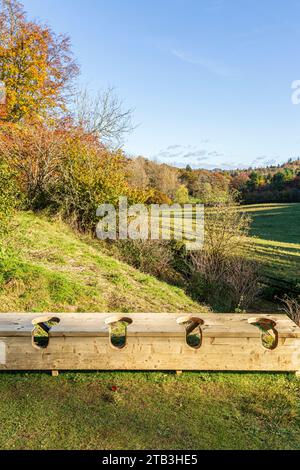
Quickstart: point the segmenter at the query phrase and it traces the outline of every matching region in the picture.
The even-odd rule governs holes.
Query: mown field
[[[241,209],[252,217],[252,225],[251,234],[254,238],[249,239],[247,250],[247,256],[256,260],[260,263],[262,272],[269,276],[287,281],[300,280],[300,204],[264,204],[245,206]]]
[[[248,240],[247,247],[244,253],[249,259],[255,259],[260,265],[262,273],[276,278],[288,281],[300,279],[300,204],[296,203],[294,204],[262,204],[242,206],[238,209],[247,214],[251,217],[251,225],[250,236]],[[181,212],[178,217],[172,222],[171,231],[174,232],[181,230]],[[192,209],[189,217],[191,221],[194,215]],[[191,237],[196,235],[190,230]],[[195,230],[195,224],[191,227]],[[168,229],[168,222],[166,226]]]

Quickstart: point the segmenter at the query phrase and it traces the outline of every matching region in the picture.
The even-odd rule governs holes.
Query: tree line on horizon
[[[172,200],[176,200],[176,193],[181,187],[182,200],[186,202],[197,202],[210,206],[230,200],[233,194],[242,203],[247,204],[281,202],[300,202],[300,159],[291,160],[281,165],[241,170],[220,170],[193,169],[189,164],[183,169],[163,163],[157,163],[140,156],[131,160],[130,165],[132,169],[131,180],[134,184],[138,184],[144,188],[150,187],[158,189]],[[185,194],[182,187],[186,189]]]

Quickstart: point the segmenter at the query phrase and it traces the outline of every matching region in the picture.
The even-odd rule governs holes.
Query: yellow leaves
[[[7,93],[8,120],[15,122],[27,117],[44,117],[52,113],[57,108],[63,108],[64,103],[63,90],[67,83],[78,73],[78,69],[72,57],[68,40],[64,37],[57,36],[48,28],[26,20],[22,18],[12,36],[9,32],[10,28],[3,28],[0,32],[0,80],[5,82]],[[0,13],[0,23],[8,20]]]

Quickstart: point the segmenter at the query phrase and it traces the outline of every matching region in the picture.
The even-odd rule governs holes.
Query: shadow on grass
[[[300,204],[290,204],[279,207],[267,207],[264,209],[260,209],[256,211],[251,211],[249,214],[253,219],[251,235],[268,240],[297,244],[300,243]]]

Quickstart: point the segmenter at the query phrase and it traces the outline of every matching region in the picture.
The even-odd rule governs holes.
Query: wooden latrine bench
[[[0,314],[0,370],[48,370],[52,371],[67,370],[114,370],[237,371],[300,371],[300,328],[284,315],[208,314],[148,314],[134,313],[125,315],[104,313],[86,314],[15,314]]]

